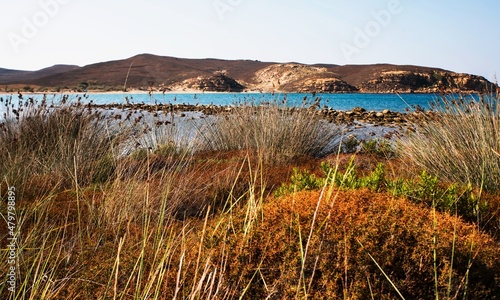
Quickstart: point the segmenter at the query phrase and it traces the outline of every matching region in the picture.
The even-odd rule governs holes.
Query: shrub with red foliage
[[[478,232],[478,228],[450,215],[437,213],[435,219],[431,210],[402,199],[395,199],[387,195],[362,190],[358,191],[335,191],[329,199],[318,192],[301,192],[290,196],[272,200],[263,207],[263,217],[250,235],[239,234],[231,235],[224,249],[231,251],[227,256],[230,260],[227,270],[232,289],[243,291],[248,284],[247,295],[253,298],[264,298],[272,294],[272,299],[289,299],[306,296],[317,299],[333,299],[340,298],[367,299],[372,296],[378,299],[399,297],[389,280],[385,277],[370,256],[377,262],[406,299],[432,299],[435,295],[435,281],[433,251],[437,253],[436,260],[438,291],[440,297],[446,296],[449,290],[451,297],[466,293],[472,299],[496,299],[500,293],[500,248],[498,243],[488,236]],[[244,220],[242,216],[231,221]],[[235,229],[243,224],[235,223]]]

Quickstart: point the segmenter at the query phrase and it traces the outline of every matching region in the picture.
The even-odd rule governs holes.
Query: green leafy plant
[[[488,211],[488,204],[484,201],[480,201],[480,197],[475,195],[472,185],[462,186],[456,183],[446,185],[442,183],[437,176],[432,176],[424,170],[416,181],[405,181],[401,179],[393,180],[388,183],[388,190],[394,195],[407,197],[418,203],[422,203],[430,207],[432,206],[441,211],[452,213],[456,213],[469,220],[473,221],[477,219],[478,215]]]
[[[393,179],[387,178],[384,165],[385,164],[379,163],[372,172],[364,176],[359,176],[356,164],[353,156],[343,172],[337,172],[338,166],[325,162],[321,163],[321,169],[323,173],[323,177],[317,177],[305,170],[300,171],[295,168],[289,184],[282,185],[275,193],[276,197],[304,190],[318,190],[326,184],[331,184],[345,190],[358,189],[366,188],[374,192],[388,192],[397,197],[404,197],[410,199],[416,203],[423,204],[429,207],[434,207],[441,212],[457,213],[468,220],[475,221],[479,215],[488,211],[488,203],[484,201],[480,201],[480,197],[476,196],[471,185],[463,186],[457,183],[449,184],[442,183],[437,176],[431,175],[424,170],[416,180],[397,178]]]
[[[377,192],[381,191],[386,186],[385,171],[384,165],[380,163],[376,167],[368,176],[358,176],[357,167],[355,161],[355,156],[352,156],[344,172],[336,172],[337,167],[328,163],[321,163],[321,169],[326,177],[330,176],[327,180],[340,188],[347,189],[356,189],[367,188],[373,191]]]
[[[364,177],[362,181],[363,181],[362,186],[366,187],[375,192],[379,192],[385,189],[386,185],[385,168],[383,164],[379,163],[376,167],[374,171],[371,172],[368,176]]]
[[[385,139],[381,139],[375,138],[373,139],[365,140],[361,142],[361,152],[376,155],[380,157],[389,158],[393,157],[395,154],[395,150],[394,143],[391,142]]]
[[[320,188],[324,185],[325,179],[323,178],[318,178],[313,174],[310,173],[306,170],[300,170],[297,168],[293,168],[293,173],[290,179],[290,183],[287,184],[283,183],[282,186],[275,191],[275,196],[278,197],[289,194],[294,192],[306,190],[316,190]]]

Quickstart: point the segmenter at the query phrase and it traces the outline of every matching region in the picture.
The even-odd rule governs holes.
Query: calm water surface
[[[338,110],[350,110],[356,107],[361,107],[369,111],[381,111],[387,109],[397,112],[404,112],[407,110],[413,110],[418,106],[425,109],[429,108],[429,104],[441,96],[434,94],[324,94],[305,94],[301,93],[283,94],[255,93],[199,93],[195,94],[181,93],[155,93],[150,95],[146,94],[121,93],[91,93],[89,94],[72,94],[67,96],[69,101],[77,101],[79,98],[83,103],[87,103],[91,101],[96,104],[123,103],[142,103],[151,104],[160,103],[167,104],[171,103],[174,104],[235,105],[239,103],[255,103],[274,101],[280,103],[284,102],[289,106],[303,106],[304,102],[313,103],[317,100],[320,100],[320,106],[332,108]],[[62,99],[63,94],[46,94],[47,101],[57,103]],[[24,94],[23,101],[32,98],[39,101],[44,97],[42,94]],[[14,103],[18,102],[18,94],[0,94],[1,101],[11,97]],[[5,111],[5,106],[0,102],[0,112]]]

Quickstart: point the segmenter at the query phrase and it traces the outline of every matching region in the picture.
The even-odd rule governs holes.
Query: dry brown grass
[[[84,107],[64,104],[54,107],[45,103],[32,103],[23,104],[15,113],[9,112],[7,118],[1,122],[0,135],[0,172],[3,183],[17,186],[21,194],[25,188],[33,184],[40,187],[43,192],[58,186],[64,188],[106,181],[112,172],[115,165],[113,154],[114,149],[120,138],[117,134],[117,128],[111,127],[99,112],[90,110]],[[48,177],[51,185],[45,185],[41,181]]]
[[[256,106],[238,105],[228,114],[222,117],[218,117],[214,122],[209,122],[198,129],[207,149],[213,151],[241,150],[243,149],[252,151],[254,155],[259,155],[266,162],[291,162],[296,158],[302,156],[320,157],[336,151],[337,144],[342,134],[342,128],[324,122],[318,116],[314,109],[296,108],[287,108],[285,104],[269,103]]]
[[[475,187],[494,192],[500,190],[500,158],[498,154],[500,147],[500,102],[497,96],[485,96],[478,99],[450,99],[446,98],[438,101],[434,107],[435,113],[422,124],[417,125],[417,132],[408,135],[402,139],[401,148],[401,154],[414,164],[448,181],[474,185]]]

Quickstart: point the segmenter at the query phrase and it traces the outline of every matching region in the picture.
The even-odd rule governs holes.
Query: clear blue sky
[[[205,0],[21,0],[12,1],[1,0],[0,37],[0,68],[34,70],[57,64],[71,64],[84,65],[103,61],[127,58],[142,53],[191,58],[253,59],[263,61],[346,64],[361,64],[384,63],[422,65],[481,75],[491,80],[500,72],[500,0],[469,1],[433,0]]]

